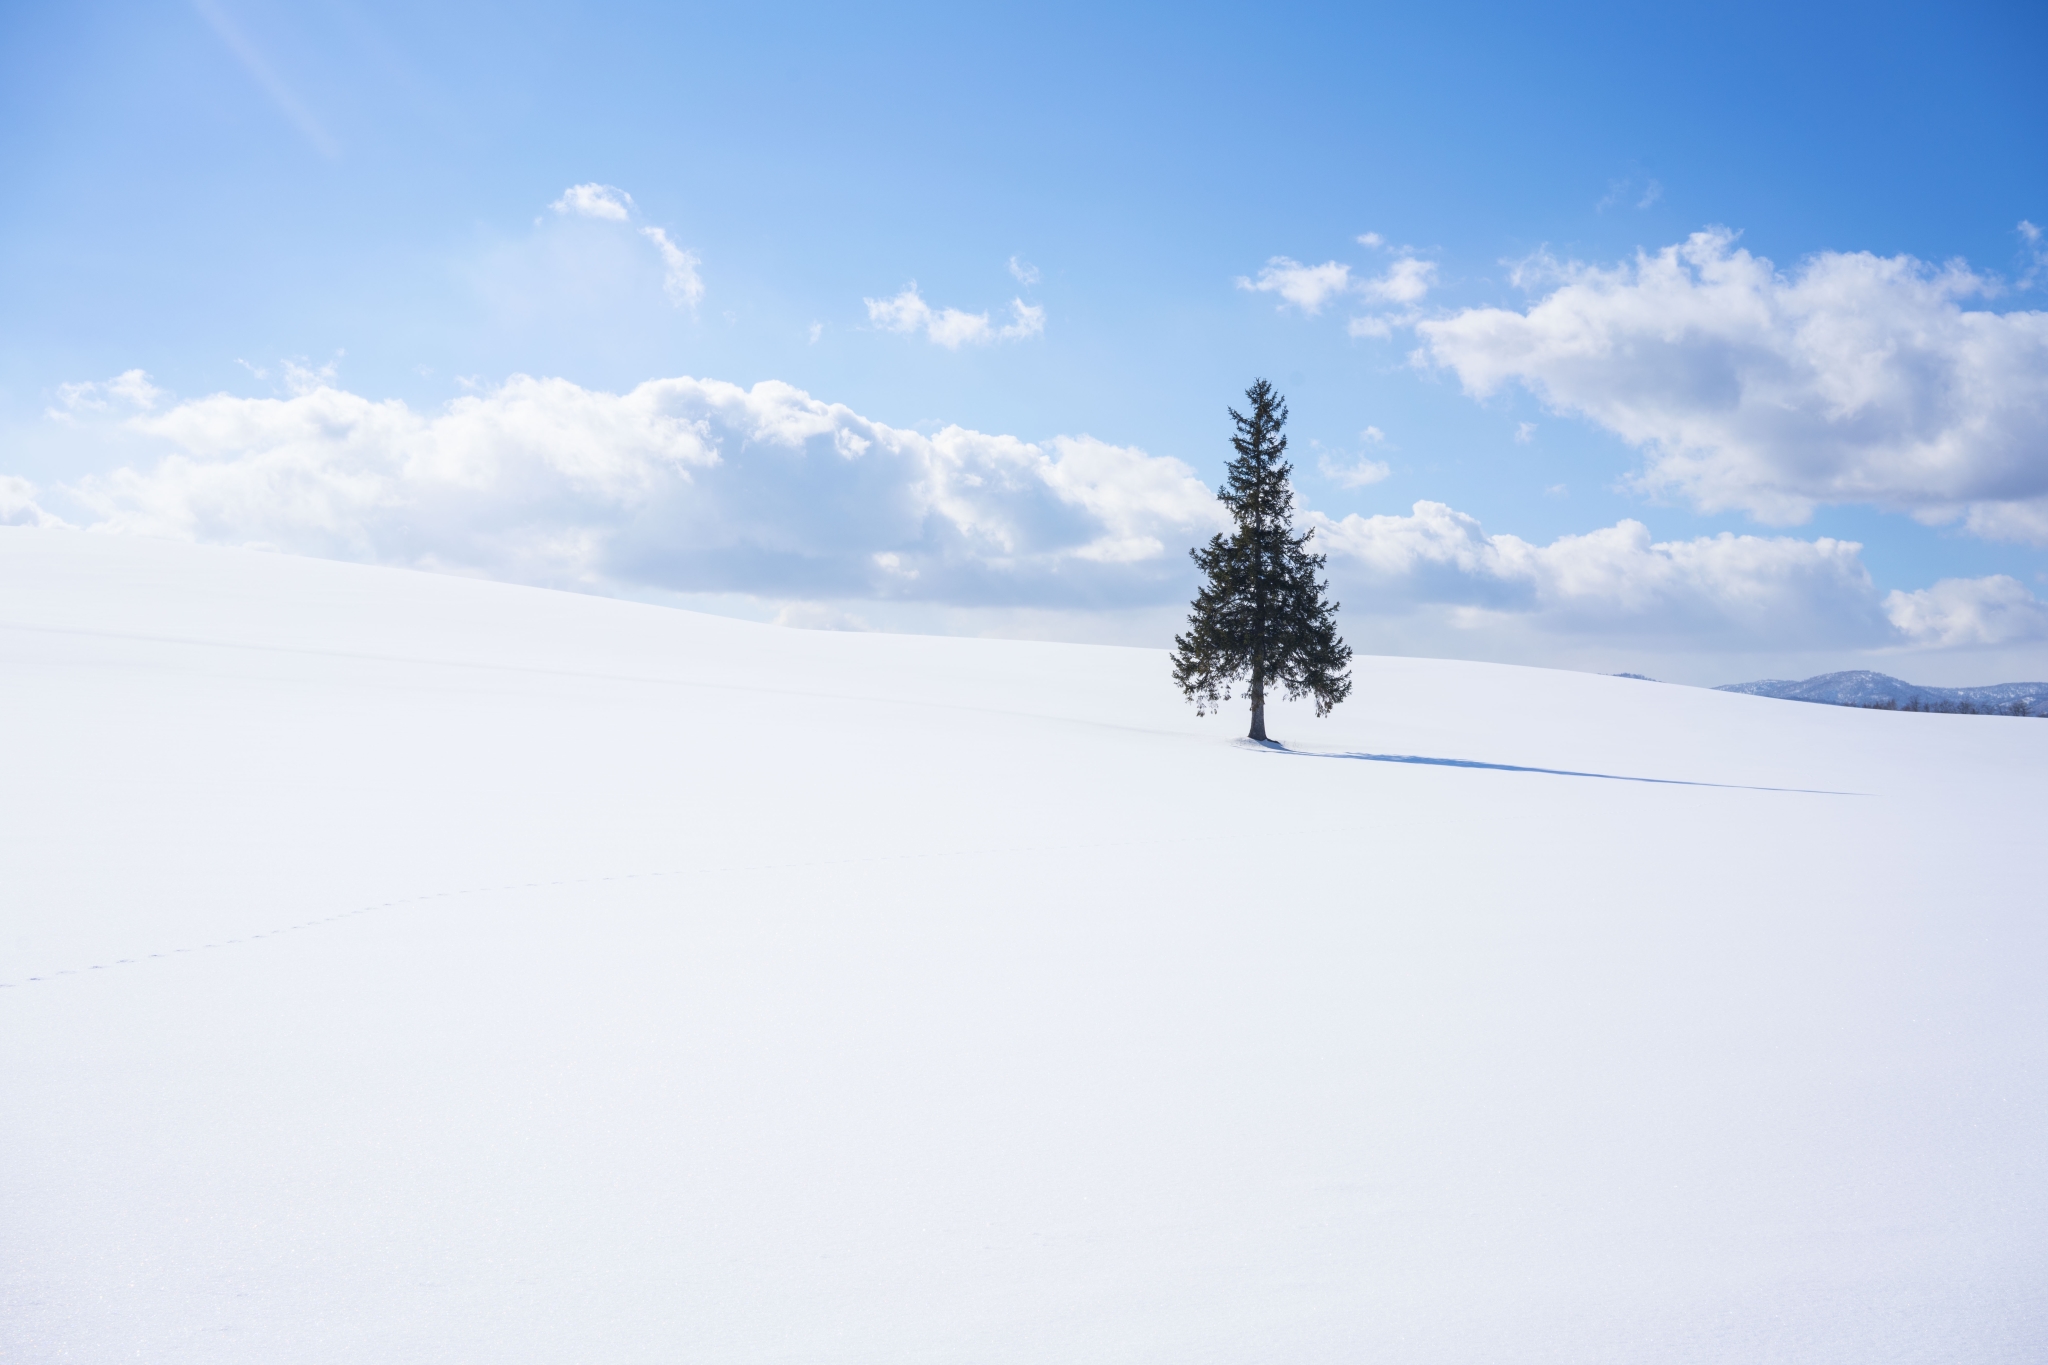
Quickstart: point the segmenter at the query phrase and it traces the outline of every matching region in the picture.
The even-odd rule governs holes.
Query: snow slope
[[[1325,723],[1282,707],[1272,753],[1188,712],[1156,651],[796,631],[468,580],[78,533],[0,529],[0,1359],[246,1362],[2022,1362],[2048,1354],[2048,1021],[2039,846],[2048,728],[1995,717],[1868,713],[1586,675],[1412,659],[1360,658],[1355,698]]]

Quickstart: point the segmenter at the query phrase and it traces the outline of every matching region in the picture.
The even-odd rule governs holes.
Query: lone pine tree
[[[1324,601],[1325,584],[1317,576],[1327,558],[1307,550],[1314,531],[1294,531],[1290,465],[1285,462],[1287,405],[1267,380],[1259,379],[1246,391],[1250,415],[1230,410],[1236,430],[1231,442],[1236,453],[1218,495],[1236,522],[1236,530],[1189,552],[1207,578],[1192,606],[1188,633],[1175,638],[1173,678],[1201,714],[1219,710],[1237,681],[1249,678],[1250,739],[1266,741],[1264,709],[1269,688],[1278,685],[1291,698],[1313,696],[1316,716],[1326,716],[1352,689],[1347,667],[1352,651],[1337,636],[1334,619],[1338,604]]]

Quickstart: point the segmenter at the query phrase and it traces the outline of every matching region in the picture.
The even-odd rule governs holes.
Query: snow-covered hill
[[[461,579],[103,536],[0,529],[0,1078],[0,1356],[9,1360],[653,1362],[2022,1362],[2048,1344],[2048,941],[2036,848],[2048,774],[2048,727],[1829,708],[1545,670],[1361,656],[1355,697],[1326,723],[1281,707],[1270,752],[1188,712],[1156,651],[797,631]]]
[[[1945,688],[1915,685],[1882,673],[1866,670],[1852,670],[1821,675],[1800,681],[1766,680],[1723,686],[1715,690],[1748,695],[1850,706],[1946,710],[1968,707],[1979,713],[2009,713],[2016,703],[2023,704],[2030,715],[2048,714],[2048,682],[2024,682],[1962,688]]]

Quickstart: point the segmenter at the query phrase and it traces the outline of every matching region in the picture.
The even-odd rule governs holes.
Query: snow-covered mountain
[[[2048,1013],[2037,827],[2048,791],[2048,726],[1891,716],[1541,669],[1360,656],[1355,695],[1327,722],[1277,706],[1278,750],[1242,743],[1243,717],[1198,720],[1173,691],[1162,651],[789,630],[490,582],[109,536],[0,527],[0,1360],[268,1364],[421,1361],[896,1365],[1393,1360],[1413,1364],[2029,1361],[2048,1338]]]
[[[2023,682],[1964,688],[1945,688],[1915,685],[1882,673],[1866,670],[1852,670],[1821,675],[1800,681],[1766,680],[1723,686],[1715,690],[1758,696],[1850,706],[1953,711],[1968,709],[1981,713],[2009,714],[2016,703],[2025,705],[2028,714],[2048,714],[2048,682]]]

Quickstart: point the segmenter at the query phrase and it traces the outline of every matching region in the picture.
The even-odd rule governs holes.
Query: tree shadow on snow
[[[1855,796],[1863,793],[1813,789],[1785,788],[1676,779],[1664,779],[1421,756],[1292,749],[1277,741],[1259,741],[1244,739],[1236,742],[1241,746],[1289,756],[1500,771],[1666,785],[1674,785],[1781,793]]]

